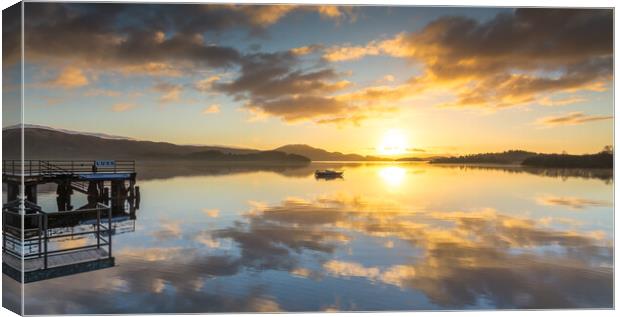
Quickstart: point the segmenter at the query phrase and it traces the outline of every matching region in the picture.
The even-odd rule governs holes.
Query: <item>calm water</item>
[[[345,170],[344,179],[327,181],[314,179],[313,169],[329,166],[318,164],[303,168],[268,168],[191,166],[171,168],[162,163],[158,166],[140,166],[139,181],[142,197],[134,228],[113,237],[113,250],[117,265],[112,268],[29,284],[25,288],[26,314],[69,313],[138,313],[238,311],[407,310],[529,308],[613,307],[613,183],[608,172],[592,171],[524,170],[520,168],[473,168],[434,166],[423,164],[365,164],[331,165]],[[43,203],[55,207],[55,194],[50,191],[40,196]],[[4,276],[5,288],[16,284]]]

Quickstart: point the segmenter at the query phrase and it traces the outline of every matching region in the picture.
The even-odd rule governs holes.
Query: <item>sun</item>
[[[406,153],[407,147],[407,141],[405,135],[400,131],[396,129],[391,129],[386,132],[383,137],[377,149],[379,154],[384,155],[398,155]]]

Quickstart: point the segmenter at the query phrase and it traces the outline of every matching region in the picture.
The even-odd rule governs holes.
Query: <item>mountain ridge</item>
[[[301,155],[309,158],[313,161],[391,161],[394,159],[389,159],[372,156],[365,156],[358,154],[346,154],[339,152],[331,152],[305,144],[288,144],[274,149],[274,151],[279,151],[291,154]]]
[[[202,159],[211,160],[220,159],[225,160],[246,161],[252,158],[259,159],[284,159],[298,162],[305,161],[302,157],[315,161],[327,160],[346,161],[387,160],[381,158],[336,152],[331,152],[303,144],[289,144],[270,150],[263,150],[223,146],[195,145],[181,145],[168,142],[147,141],[101,133],[81,132],[36,125],[25,124],[24,129],[24,147],[26,159],[91,159],[95,158],[118,159]],[[6,159],[19,159],[20,155],[17,150],[20,146],[20,126],[3,127],[3,151]],[[263,155],[251,155],[244,158],[239,155],[259,154]],[[224,157],[214,152],[220,152],[229,156]],[[273,152],[281,152],[288,155],[281,155]]]

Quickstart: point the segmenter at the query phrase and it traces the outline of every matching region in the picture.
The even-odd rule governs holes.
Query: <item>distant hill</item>
[[[537,153],[519,150],[511,150],[497,153],[488,153],[476,154],[454,157],[450,157],[436,158],[430,161],[430,163],[442,163],[481,164],[481,163],[488,164],[519,164],[528,158],[537,155]]]
[[[292,145],[287,145],[276,148],[274,151],[279,151],[291,154],[301,155],[310,159],[313,161],[390,161],[393,159],[389,159],[371,156],[365,156],[357,154],[344,154],[340,152],[328,152],[328,151],[303,144],[290,144]]]
[[[112,138],[98,136],[91,134],[68,133],[58,130],[29,127],[24,129],[25,143],[25,159],[113,159],[144,160],[177,159],[233,161],[263,161],[272,160],[277,161],[281,160],[299,162],[307,161],[307,159],[282,153],[273,153],[273,151],[264,151],[213,146],[176,145],[171,143],[133,140],[118,137]],[[2,133],[3,143],[3,159],[19,159],[20,129],[4,129]]]

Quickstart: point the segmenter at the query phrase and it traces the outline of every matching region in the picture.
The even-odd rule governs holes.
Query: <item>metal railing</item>
[[[45,176],[62,175],[71,175],[88,174],[93,172],[92,168],[96,161],[94,160],[24,160],[23,172],[20,160],[2,160],[2,170],[3,174],[12,175],[19,175],[34,176],[41,175]],[[112,166],[101,166],[97,167],[97,173],[131,173],[135,172],[135,161],[131,160],[116,160]]]
[[[26,260],[37,258],[43,258],[43,268],[48,269],[48,256],[53,255],[88,249],[97,249],[108,246],[108,257],[112,258],[112,208],[98,202],[94,208],[52,213],[48,213],[39,209],[31,213],[22,215],[15,211],[11,205],[4,205],[2,213],[3,221],[2,233],[3,237],[3,251],[17,257],[22,257]],[[66,233],[56,231],[51,229],[66,226],[70,226],[75,223],[77,219],[87,218],[96,216],[96,223],[92,224],[92,230]],[[63,247],[62,242],[69,238],[84,237],[82,236],[94,235],[96,241],[76,247]]]

